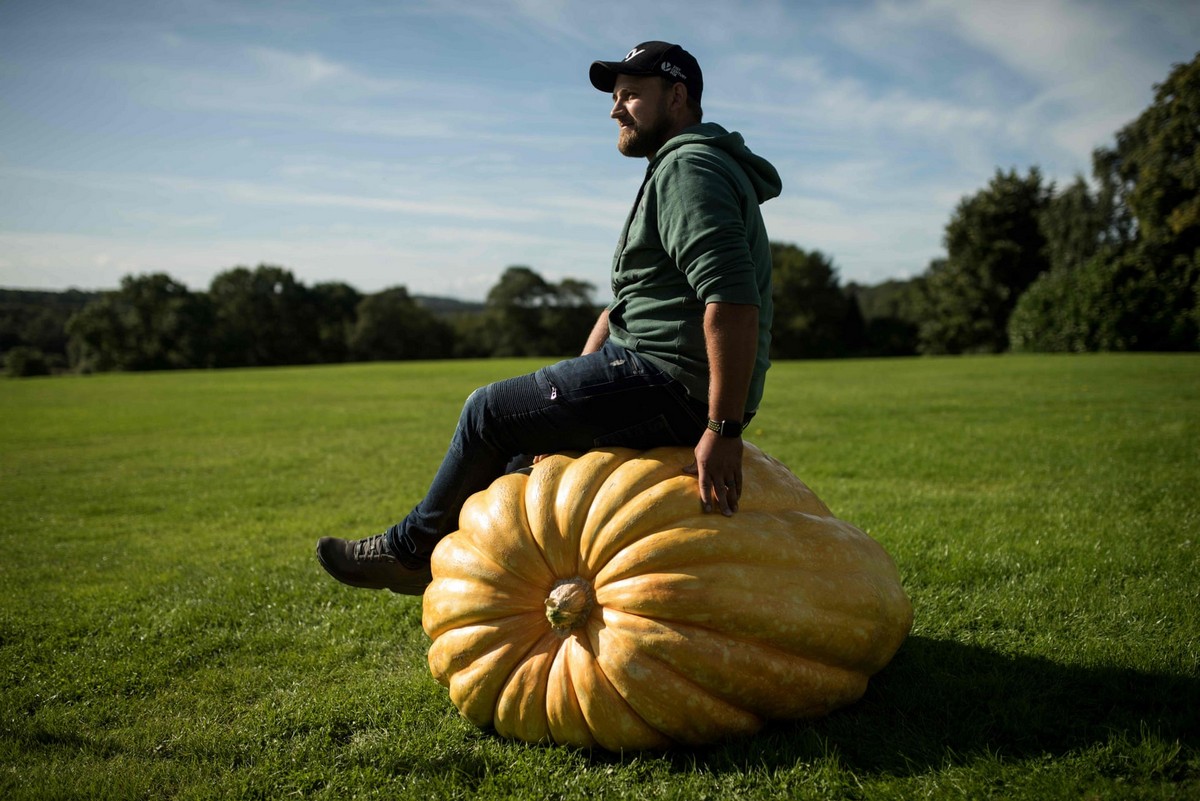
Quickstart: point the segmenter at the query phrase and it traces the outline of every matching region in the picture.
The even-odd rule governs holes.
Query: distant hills
[[[412,295],[413,300],[427,310],[436,315],[447,315],[482,312],[485,308],[485,304],[481,302],[464,301],[458,299],[436,296]]]

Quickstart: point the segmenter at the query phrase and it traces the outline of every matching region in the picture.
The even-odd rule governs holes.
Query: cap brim
[[[591,66],[589,72],[589,77],[593,86],[600,91],[610,93],[614,90],[617,76],[622,74],[629,75],[651,75],[655,73],[651,70],[643,70],[631,68],[629,64],[622,62],[614,62],[594,61]]]

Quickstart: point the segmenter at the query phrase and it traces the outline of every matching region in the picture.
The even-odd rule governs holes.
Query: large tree
[[[1200,53],[1190,63],[1177,65],[1162,84],[1156,86],[1154,101],[1138,118],[1117,133],[1115,148],[1104,157],[1118,178],[1117,185],[1123,189],[1123,198],[1136,220],[1139,239],[1145,242],[1169,246],[1177,254],[1191,255],[1200,245]]]
[[[357,309],[356,320],[349,341],[351,355],[354,359],[365,361],[445,358],[452,353],[452,333],[450,327],[414,301],[405,287],[398,286],[363,298]]]
[[[1026,176],[998,171],[986,188],[960,202],[945,231],[946,259],[931,266],[924,286],[929,307],[919,331],[921,352],[927,353],[1001,352],[1008,348],[1007,322],[1020,296],[1040,274],[1048,270],[1047,243],[1039,222],[1051,196],[1037,168],[1032,168]]]
[[[552,343],[546,355],[566,355],[580,352],[596,320],[598,310],[592,298],[595,288],[590,282],[567,278],[551,285],[552,289],[552,301],[543,313],[543,326]]]
[[[526,265],[509,266],[487,296],[484,317],[469,335],[482,338],[485,353],[494,356],[555,356],[578,352],[583,345],[597,313],[591,299],[594,288],[590,283],[568,278],[558,283],[549,282]]]
[[[1151,305],[1138,311],[1149,318],[1136,346],[1145,349],[1194,349],[1200,346],[1200,52],[1189,63],[1176,65],[1163,83],[1155,87],[1155,100],[1139,117],[1117,133],[1115,148],[1097,154],[1097,162],[1106,165],[1114,176],[1111,180],[1136,224],[1136,256],[1124,256],[1121,261],[1139,265],[1132,280],[1142,287]]]
[[[120,290],[106,293],[89,303],[68,321],[69,350],[72,366],[84,371],[172,369],[209,366],[211,310],[205,296],[192,293],[185,286],[162,273],[122,278]]]
[[[1113,216],[1111,201],[1101,194],[1094,193],[1082,176],[1077,176],[1075,181],[1062,190],[1054,191],[1042,211],[1038,221],[1046,242],[1046,256],[1052,270],[1071,270],[1083,266],[1105,246],[1112,242]]]
[[[553,292],[551,285],[540,275],[527,266],[517,265],[506,268],[497,284],[490,289],[486,299],[487,332],[491,343],[491,355],[504,357],[542,355],[553,345],[553,338],[548,340],[543,321],[543,310],[550,302]]]
[[[808,251],[791,244],[772,243],[773,302],[774,308],[771,354],[773,358],[825,358],[851,355],[859,349],[862,337],[862,318],[855,300],[841,289],[837,271],[832,261],[820,251]]]
[[[359,291],[347,284],[340,282],[328,282],[314,285],[310,291],[310,299],[314,310],[319,357],[321,362],[334,363],[347,361],[350,357],[349,341],[356,322],[357,309],[363,297]]]
[[[314,363],[319,361],[320,347],[317,320],[309,290],[287,270],[276,266],[260,265],[253,270],[237,267],[218,274],[211,283],[209,293],[215,316],[214,344],[217,366],[261,366]]]
[[[1073,227],[1081,245],[1064,248],[1077,258],[1063,257],[1053,243],[1054,269],[1023,296],[1009,323],[1014,350],[1165,350],[1196,349],[1200,344],[1200,54],[1189,63],[1177,66],[1156,90],[1154,103],[1116,135],[1115,147],[1096,150],[1093,161],[1098,191],[1090,207],[1083,201],[1068,224],[1055,226],[1055,219],[1066,220],[1070,214],[1049,214],[1044,218],[1051,241],[1063,242],[1062,231]]]

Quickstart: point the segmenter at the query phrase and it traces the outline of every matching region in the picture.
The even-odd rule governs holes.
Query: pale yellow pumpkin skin
[[[697,745],[758,730],[767,719],[816,717],[861,698],[870,677],[888,663],[911,629],[912,608],[892,559],[877,542],[833,514],[787,467],[747,442],[744,460],[745,493],[733,517],[701,512],[696,479],[682,472],[694,459],[689,448],[592,450],[575,459],[558,454],[538,463],[530,475],[506,475],[469,499],[460,516],[460,529],[437,544],[432,561],[433,581],[424,594],[423,627],[433,641],[428,656],[431,671],[464,717],[505,737],[613,750],[660,749],[676,744]]]

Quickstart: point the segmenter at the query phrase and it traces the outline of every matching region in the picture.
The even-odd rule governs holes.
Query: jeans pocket
[[[539,380],[552,391],[551,399],[556,400],[564,397],[573,399],[604,395],[637,387],[660,385],[670,380],[659,368],[632,352],[607,342],[601,350],[587,355],[561,361],[538,370]]]

